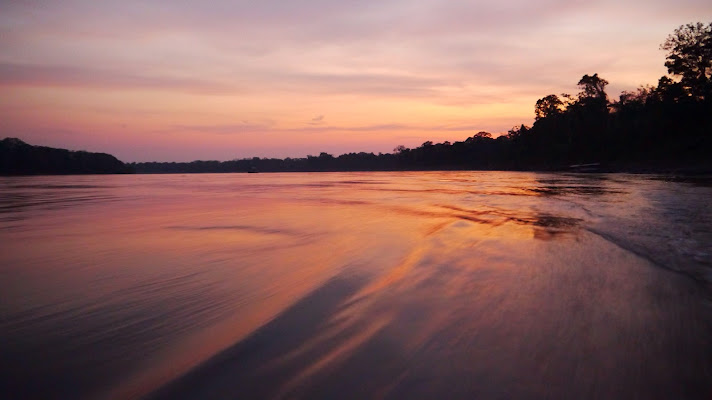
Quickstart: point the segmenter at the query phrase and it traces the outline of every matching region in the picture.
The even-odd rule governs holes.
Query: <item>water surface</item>
[[[11,398],[367,398],[709,398],[712,393],[712,335],[708,297],[712,255],[712,188],[706,178],[690,182],[655,176],[469,172],[84,176],[0,178],[0,398]]]

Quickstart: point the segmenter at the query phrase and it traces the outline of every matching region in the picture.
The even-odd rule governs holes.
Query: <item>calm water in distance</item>
[[[46,398],[78,399],[171,398],[481,398],[485,399],[542,398],[712,399],[712,335],[709,299],[712,262],[712,187],[708,179],[682,183],[654,176],[476,172],[377,172],[373,173],[315,173],[13,177],[0,178],[0,397],[5,399]]]

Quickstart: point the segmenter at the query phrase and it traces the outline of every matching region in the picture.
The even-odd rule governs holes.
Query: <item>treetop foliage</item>
[[[691,96],[702,97],[710,93],[710,79],[712,75],[712,22],[705,24],[698,22],[680,26],[671,34],[661,46],[661,49],[668,51],[665,64],[670,74],[681,77],[680,83]]]

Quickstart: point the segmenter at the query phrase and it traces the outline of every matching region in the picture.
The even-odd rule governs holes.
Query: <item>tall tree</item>
[[[537,101],[535,107],[535,116],[536,120],[544,118],[557,114],[561,112],[564,104],[558,96],[554,94],[551,94]]]
[[[680,81],[683,86],[691,95],[702,99],[710,94],[710,82],[712,75],[712,22],[706,24],[699,22],[680,26],[671,34],[661,46],[661,49],[668,51],[665,64],[669,73],[681,77]]]
[[[588,74],[583,76],[577,84],[582,91],[579,95],[580,98],[599,99],[603,100],[608,98],[605,92],[605,87],[610,83],[604,79],[599,77],[597,73],[590,76]]]

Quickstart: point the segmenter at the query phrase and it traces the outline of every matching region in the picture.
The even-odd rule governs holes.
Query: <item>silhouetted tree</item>
[[[681,77],[681,84],[691,95],[701,99],[710,93],[710,78],[712,74],[712,22],[706,25],[700,22],[679,26],[666,40],[661,46],[661,49],[668,51],[665,64],[669,73]]]
[[[484,131],[480,131],[473,136],[473,138],[479,138],[483,139],[485,138],[490,139],[492,138],[492,134],[488,132]]]
[[[653,96],[655,92],[655,88],[651,86],[646,86],[644,87],[640,87],[634,91],[625,91],[620,94],[619,98],[619,102],[614,105],[614,108],[619,109],[626,106],[631,105],[638,107],[644,106],[649,99]]]
[[[409,149],[403,145],[398,145],[393,149],[393,153],[397,153],[395,154],[401,153]]]
[[[516,126],[509,130],[507,134],[507,137],[513,140],[514,140],[527,133],[528,132],[530,128],[522,124],[518,127]]]
[[[609,83],[608,81],[599,77],[597,73],[590,76],[585,74],[577,84],[582,91],[579,95],[579,100],[584,99],[607,99],[607,96],[605,92],[605,88]]]
[[[683,86],[680,82],[676,82],[667,76],[664,76],[659,79],[657,89],[656,87],[656,92],[659,98],[664,102],[670,104],[678,102],[682,99],[688,96]]]
[[[558,114],[563,110],[564,104],[558,96],[554,94],[551,94],[537,101],[535,107],[535,117],[537,120],[548,117],[553,115]]]

